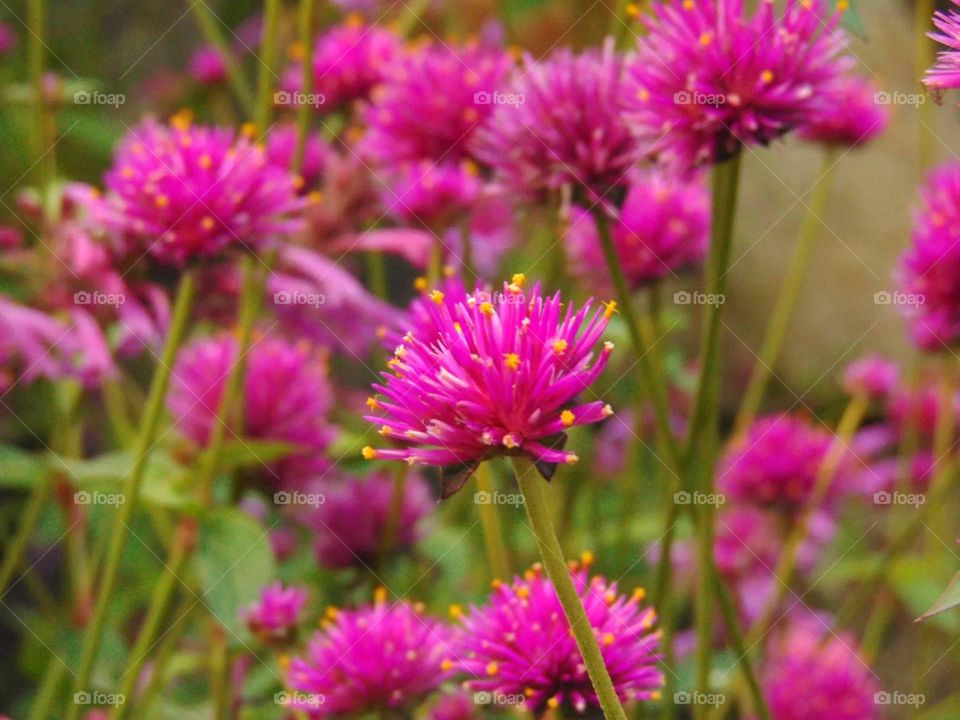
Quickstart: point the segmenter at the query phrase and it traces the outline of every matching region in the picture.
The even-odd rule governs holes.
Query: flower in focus
[[[827,431],[800,417],[785,414],[759,418],[739,437],[729,445],[718,466],[717,489],[732,499],[790,513],[801,510],[813,493],[822,462],[832,445],[832,437]],[[827,498],[835,498],[843,483],[841,467],[833,476]]]
[[[824,0],[789,0],[779,18],[774,0],[761,0],[753,18],[745,17],[743,0],[670,0],[653,5],[653,12],[643,19],[649,32],[639,37],[638,50],[627,71],[632,83],[629,114],[641,143],[657,156],[681,168],[720,162],[738,153],[742,145],[765,145],[795,128],[811,122],[831,104],[853,62],[844,52],[847,38],[839,27],[840,13],[830,13]]]
[[[384,397],[370,398],[368,420],[377,424],[383,437],[397,442],[402,447],[363,450],[366,457],[454,467],[455,476],[445,478],[444,498],[460,489],[479,462],[497,455],[526,455],[535,461],[544,477],[551,477],[557,463],[574,463],[578,456],[562,448],[568,427],[598,422],[612,414],[612,408],[600,400],[577,404],[576,397],[587,390],[602,372],[613,346],[608,342],[596,358],[593,352],[615,308],[614,302],[596,311],[590,300],[578,311],[568,302],[565,309],[559,293],[544,298],[538,283],[528,292],[523,289],[523,277],[518,275],[496,295],[479,290],[467,295],[465,302],[447,303],[443,291],[432,292],[432,306],[426,306],[437,334],[422,338],[408,331],[389,362],[384,383],[373,387]]]
[[[442,661],[448,655],[449,628],[424,614],[421,607],[402,601],[388,604],[385,592],[380,591],[374,604],[351,610],[329,609],[322,629],[309,642],[302,657],[293,657],[286,672],[287,686],[294,691],[292,708],[306,710],[311,717],[359,715],[365,713],[409,712],[445,681],[449,673],[442,668]],[[313,695],[323,697],[323,703],[310,704]]]
[[[360,142],[360,153],[382,167],[429,160],[456,163],[470,157],[468,142],[475,130],[495,108],[492,98],[509,70],[511,59],[505,51],[476,42],[457,47],[441,42],[423,43],[412,49],[387,69],[383,83],[373,91],[370,103],[363,114],[368,127]]]
[[[582,714],[589,708],[599,708],[599,703],[554,587],[538,565],[510,584],[497,583],[487,606],[472,609],[462,617],[463,631],[456,636],[456,651],[446,664],[468,677],[467,686],[474,691],[524,698],[524,708],[537,718],[549,708],[566,708]],[[665,678],[657,668],[660,632],[653,630],[657,615],[652,608],[642,606],[643,590],[637,590],[629,598],[619,594],[617,585],[600,576],[588,577],[589,563],[573,571],[573,579],[620,701],[657,699]]]
[[[609,38],[600,50],[588,50],[577,56],[564,47],[543,62],[528,56],[508,92],[495,94],[490,98],[504,98],[474,139],[475,153],[480,160],[495,169],[497,181],[511,191],[531,197],[570,185],[591,191],[592,195],[602,197],[613,187],[624,184],[627,172],[639,158],[637,143],[622,116],[626,105],[622,57],[615,52],[613,40]]]
[[[271,338],[254,339],[246,360],[243,433],[241,437],[290,443],[295,446],[295,452],[270,469],[286,485],[300,485],[308,469],[326,465],[321,454],[333,438],[334,432],[326,418],[334,399],[327,378],[327,360],[306,343],[291,344],[283,340]],[[205,446],[217,420],[221,400],[228,376],[236,360],[238,343],[231,335],[223,334],[218,337],[196,340],[181,350],[175,363],[167,405],[179,429],[198,445]],[[236,431],[230,428],[228,438]]]
[[[911,246],[903,256],[899,273],[900,287],[905,295],[901,303],[914,341],[924,350],[935,350],[954,345],[960,338],[960,294],[956,280],[960,271],[960,163],[950,163],[932,171],[921,190],[922,204],[915,217]]]
[[[264,150],[243,136],[239,137],[230,129],[192,125],[183,114],[166,126],[149,119],[130,132],[120,145],[112,167],[105,176],[112,224],[140,241],[141,251],[152,255],[165,264],[182,266],[194,258],[209,258],[236,244],[254,247],[298,231],[304,202],[296,197],[296,177],[269,162]]]
[[[662,278],[674,276],[686,268],[701,263],[709,243],[710,227],[710,199],[705,187],[698,181],[685,180],[658,173],[650,173],[640,177],[631,184],[617,218],[611,225],[611,232],[624,276],[634,289]],[[605,266],[603,251],[595,224],[590,213],[576,206],[572,212],[570,228],[566,236],[571,272],[597,285],[597,269]],[[607,280],[599,282],[599,289],[610,292],[611,282]]]
[[[953,12],[939,11],[934,14],[933,22],[938,31],[928,33],[928,37],[949,48],[938,53],[936,64],[928,70],[923,79],[923,83],[932,90],[939,91],[960,87],[960,14]],[[953,0],[954,4],[960,5],[957,0]]]
[[[798,134],[802,139],[830,146],[847,147],[858,147],[872,140],[884,132],[890,120],[890,115],[886,107],[876,102],[876,88],[869,80],[852,74],[843,80],[842,87],[838,88],[836,97],[823,112],[819,113],[808,123],[799,129]]]
[[[224,82],[227,78],[227,66],[223,56],[217,48],[212,46],[204,46],[193,53],[189,61],[189,71],[192,77],[200,84],[210,85]]]
[[[316,552],[319,562],[329,568],[338,569],[360,564],[370,565],[378,560],[393,504],[394,482],[388,473],[377,473],[364,477],[327,475],[309,487],[322,495],[324,501],[301,516],[301,521],[313,531]],[[409,473],[404,482],[404,492],[399,514],[388,549],[392,552],[401,552],[413,546],[421,538],[424,520],[432,512],[434,505],[428,483],[417,473]]]
[[[827,630],[813,619],[793,624],[782,636],[776,637],[770,646],[770,658],[763,670],[761,683],[772,717],[778,720],[821,720],[828,717],[832,720],[872,720],[880,717],[881,706],[874,701],[879,688],[875,676],[856,651],[852,638],[835,636],[823,639]]]
[[[346,21],[327,30],[317,38],[313,55],[313,93],[323,98],[317,106],[328,113],[354,101],[367,98],[374,87],[383,80],[386,72],[397,60],[401,52],[401,40],[394,32],[377,25],[367,25],[358,15],[351,15]],[[288,70],[281,83],[287,94],[303,92],[302,81],[303,70],[301,62]]]
[[[876,355],[869,355],[849,364],[845,370],[843,377],[843,387],[846,392],[852,395],[859,395],[869,398],[886,398],[898,384],[899,378],[899,369],[896,363]]]
[[[277,582],[263,589],[258,600],[242,611],[242,617],[251,633],[268,643],[286,643],[296,635],[297,628],[308,599],[308,590],[298,587],[284,587],[281,582]]]

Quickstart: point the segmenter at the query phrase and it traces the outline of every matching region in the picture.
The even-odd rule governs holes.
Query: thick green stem
[[[382,300],[387,300],[388,291],[386,271],[384,256],[383,251],[371,251],[366,254],[366,261],[368,277],[368,282],[371,292],[378,298]]]
[[[254,99],[242,74],[236,58],[223,36],[221,29],[221,22],[214,14],[205,2],[196,2],[191,6],[205,42],[215,47],[223,60],[226,68],[228,82],[246,112],[252,117],[255,105]]]
[[[406,488],[406,482],[409,472],[409,465],[403,463],[397,465],[394,471],[393,490],[389,512],[380,540],[378,555],[381,561],[386,558],[396,543],[398,530],[403,510]]]
[[[303,52],[301,84],[304,93],[308,96],[312,95],[314,91],[313,60],[314,54],[313,28],[316,4],[315,0],[300,0],[300,4],[298,20],[299,40]],[[313,107],[309,102],[305,102],[298,108],[297,123],[297,143],[293,169],[297,174],[301,171]]]
[[[57,697],[58,692],[67,670],[67,667],[59,657],[51,654],[49,660],[29,714],[26,720],[47,720],[50,715],[50,710]]]
[[[435,287],[440,280],[443,270],[444,250],[442,242],[438,236],[435,236],[431,248],[429,259],[427,278],[430,287]]]
[[[47,103],[44,90],[44,71],[46,47],[44,43],[46,20],[45,0],[27,0],[27,24],[29,32],[27,39],[27,63],[32,88],[34,117],[31,125],[33,133],[33,150],[36,160],[36,182],[44,199],[44,209],[49,205],[46,201],[47,193],[55,175],[55,161],[53,137],[55,133],[54,120]]]
[[[490,461],[481,463],[476,472],[476,486],[478,495],[483,495],[487,502],[479,501],[478,504],[489,567],[493,578],[509,581],[510,577],[510,565],[509,556],[503,538],[503,533],[495,502],[496,492],[491,470]]]
[[[84,637],[80,664],[73,688],[74,692],[87,692],[105,628],[107,613],[118,576],[120,563],[148,461],[153,449],[175,357],[188,325],[195,292],[195,280],[191,270],[182,275],[170,327],[163,353],[154,373],[138,439],[134,464],[123,485],[124,502],[115,513],[99,589],[91,620]],[[66,720],[76,720],[82,706],[71,702],[67,706],[64,716]]]
[[[280,0],[264,0],[263,23],[263,31],[260,49],[257,82],[257,104],[255,120],[257,131],[262,134],[266,133],[271,119],[274,100],[273,96],[277,50],[278,31],[280,11]]]
[[[545,570],[555,588],[604,714],[607,720],[626,720],[626,716],[605,664],[597,641],[571,577],[570,572],[557,537],[544,491],[545,483],[531,462],[525,458],[515,457],[513,463],[518,484],[524,497],[527,514],[538,545]]]
[[[812,199],[795,248],[771,315],[761,349],[753,368],[749,384],[745,392],[735,426],[736,432],[743,432],[752,421],[762,403],[773,370],[776,365],[806,278],[812,252],[819,234],[823,215],[832,190],[836,164],[836,152],[827,149],[824,153],[821,176],[813,191]]]

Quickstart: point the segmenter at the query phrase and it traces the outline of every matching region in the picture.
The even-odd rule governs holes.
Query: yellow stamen
[[[241,127],[240,132],[242,136],[248,139],[253,138],[256,134],[256,124],[252,122],[245,122]]]
[[[425,292],[428,287],[428,282],[426,277],[420,276],[415,279],[413,285],[415,290],[419,292]]]
[[[430,297],[435,304],[440,305],[443,303],[444,297],[444,293],[439,290],[434,289],[430,294]]]
[[[213,217],[209,216],[205,216],[201,222],[201,227],[205,230],[210,231],[215,227],[216,223]]]
[[[548,707],[551,709],[556,709],[561,704],[556,696],[550,698],[547,702]]]
[[[492,303],[486,301],[480,304],[480,308],[481,312],[488,317],[494,315],[494,307]]]
[[[505,363],[508,369],[515,370],[520,366],[520,358],[518,354],[514,353],[508,353],[504,355]]]
[[[617,312],[617,301],[611,300],[602,304],[605,309],[604,314],[604,319],[609,320],[613,314]]]
[[[459,619],[463,614],[463,610],[461,606],[457,604],[451,604],[448,610],[450,616],[455,619]]]
[[[603,635],[603,643],[607,646],[612,645],[615,640],[615,636],[612,633],[608,632]]]
[[[375,604],[381,604],[387,601],[387,590],[384,586],[380,586],[375,589],[374,594],[374,598]]]
[[[287,54],[289,59],[293,61],[298,61],[303,60],[306,54],[306,49],[302,43],[298,42],[294,42],[288,47]]]
[[[367,446],[362,449],[362,455],[364,459],[369,460],[374,460],[377,456],[377,450],[371,446]]]
[[[564,339],[557,339],[552,344],[552,348],[554,352],[559,355],[564,353],[568,347],[568,342]]]
[[[517,596],[522,599],[527,599],[530,595],[530,591],[529,587],[525,586],[520,586],[517,590]]]
[[[580,553],[580,560],[585,566],[589,566],[593,564],[595,559],[594,555],[591,551],[585,550]]]
[[[512,276],[511,280],[512,284],[516,285],[521,288],[524,286],[526,279],[525,274],[521,273],[517,273]]]
[[[376,397],[367,397],[366,404],[370,410],[375,410],[379,408],[379,403]]]
[[[200,156],[198,161],[200,166],[205,169],[209,169],[212,165],[212,157],[208,154],[204,154]]]
[[[379,434],[384,437],[389,437],[392,431],[392,430],[389,426],[383,425],[379,430]]]
[[[441,663],[441,669],[444,671],[450,671],[453,667],[453,662],[449,659],[444,659]]]
[[[183,131],[188,130],[193,120],[193,112],[188,109],[182,109],[173,115],[170,120],[170,125],[179,130]]]
[[[569,410],[565,410],[561,412],[560,418],[562,423],[565,427],[569,427],[573,425],[575,421],[575,416],[573,412]]]
[[[487,675],[494,676],[499,672],[499,665],[495,662],[491,662],[486,666],[486,671]]]
[[[169,204],[169,198],[165,195],[158,195],[155,199],[155,204],[160,208],[166,208]]]
[[[713,39],[713,34],[706,32],[700,36],[699,41],[700,45],[705,46],[710,45]]]
[[[766,70],[761,74],[761,78],[765,84],[769,84],[773,81],[774,77],[774,73],[770,70]]]

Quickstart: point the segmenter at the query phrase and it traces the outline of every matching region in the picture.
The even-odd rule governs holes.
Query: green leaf
[[[957,573],[950,582],[947,588],[928,611],[921,616],[918,620],[922,620],[946,611],[960,605],[960,573]]]
[[[145,502],[162,507],[181,508],[191,501],[189,490],[186,486],[188,479],[188,469],[181,465],[168,453],[156,448],[150,457],[146,466],[141,493]],[[119,485],[133,467],[135,456],[131,451],[117,451],[86,459],[64,459],[62,466],[66,471],[72,484],[81,487],[99,485]]]
[[[243,630],[239,615],[240,610],[254,601],[263,587],[274,580],[276,573],[274,557],[266,529],[252,517],[234,508],[225,508],[212,511],[202,518],[195,561],[195,567],[204,602],[223,625],[232,631],[230,639],[235,642]]]
[[[0,488],[32,488],[38,486],[46,480],[50,471],[50,467],[46,459],[42,456],[31,454],[16,448],[8,446],[0,446]]]

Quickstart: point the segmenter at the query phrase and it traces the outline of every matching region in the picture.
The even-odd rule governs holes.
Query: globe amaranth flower
[[[325,112],[331,112],[353,101],[367,98],[374,87],[382,81],[387,70],[396,62],[402,51],[402,40],[393,32],[381,26],[368,24],[358,15],[351,15],[342,23],[327,30],[317,37],[313,55],[313,93],[322,97],[314,106]],[[305,91],[302,86],[303,62],[287,70],[281,85],[287,94]]]
[[[293,344],[278,338],[256,338],[246,357],[243,400],[244,409],[242,437],[289,443],[294,446],[293,454],[278,463],[269,465],[271,470],[284,485],[300,485],[309,469],[326,466],[321,454],[333,439],[334,431],[326,419],[334,398],[328,382],[326,358],[307,343]],[[218,416],[221,400],[228,376],[237,359],[237,342],[232,336],[225,334],[216,337],[197,340],[181,350],[175,363],[167,405],[179,429],[199,446],[206,445]],[[237,431],[230,428],[227,438]]]
[[[877,88],[867,79],[853,74],[843,79],[842,86],[837,89],[833,100],[826,109],[798,130],[798,136],[805,140],[835,147],[859,147],[874,139],[885,131],[889,123],[890,115],[887,106],[877,103]]]
[[[511,58],[505,51],[476,42],[455,46],[437,41],[423,43],[411,49],[386,71],[383,83],[374,90],[370,102],[363,115],[367,128],[359,144],[359,153],[381,167],[428,160],[456,163],[470,157],[468,143],[473,133],[494,110],[493,93],[499,88],[511,65]]]
[[[728,446],[718,466],[717,489],[729,498],[759,506],[791,513],[801,510],[813,494],[823,461],[833,444],[833,437],[829,432],[798,416],[784,414],[760,418]],[[832,478],[827,498],[834,499],[841,493],[844,481],[843,460]]]
[[[772,641],[768,660],[761,675],[761,682],[771,715],[777,720],[821,720],[828,717],[832,720],[872,720],[881,717],[882,706],[874,700],[879,688],[874,674],[859,655],[852,638],[833,636],[823,639],[827,630],[816,620],[811,619],[794,624]]]
[[[900,302],[914,342],[923,350],[936,350],[960,341],[960,294],[956,281],[960,266],[960,163],[951,163],[931,171],[921,191],[921,206],[915,215],[911,246],[902,257],[899,272],[899,285],[904,295]]]
[[[582,714],[590,708],[598,709],[599,703],[554,587],[538,565],[510,584],[497,582],[487,606],[472,609],[462,616],[463,631],[457,635],[454,654],[448,659],[447,666],[466,676],[468,687],[475,692],[485,692],[502,702],[520,704],[536,718],[549,708],[563,708]],[[620,594],[617,585],[600,576],[589,577],[589,560],[581,566],[574,566],[573,579],[620,701],[657,699],[665,678],[657,668],[660,632],[655,630],[656,612],[641,605],[644,595],[640,588],[629,597]],[[455,607],[453,613],[459,615],[461,611]]]
[[[450,673],[441,666],[449,653],[450,629],[424,613],[422,607],[403,601],[388,604],[385,591],[378,591],[375,603],[352,610],[329,609],[322,629],[308,642],[303,656],[291,659],[285,673],[286,682],[291,692],[291,707],[306,710],[311,717],[359,715],[365,713],[410,712],[446,680]]]
[[[188,68],[191,76],[200,84],[211,85],[225,82],[227,78],[227,64],[220,50],[212,46],[204,46],[195,51],[190,58]]]
[[[635,178],[626,195],[618,216],[611,224],[611,233],[624,276],[634,289],[662,278],[674,276],[686,268],[700,263],[705,255],[710,236],[710,202],[707,190],[699,180],[684,179],[659,173],[647,173]],[[571,222],[566,238],[572,273],[596,285],[597,268],[605,267],[604,255],[597,230],[590,213],[576,206],[571,212]],[[599,282],[600,289],[610,292],[611,281]]]
[[[376,563],[384,547],[383,543],[394,501],[394,480],[388,473],[376,473],[365,477],[344,476],[328,474],[308,487],[312,493],[323,497],[323,502],[301,515],[300,521],[311,530],[318,561],[326,567],[337,569],[358,565]],[[424,522],[435,506],[429,486],[420,474],[412,472],[405,477],[402,501],[388,550],[395,553],[410,549],[422,536]]]
[[[600,375],[614,346],[607,342],[597,357],[593,352],[615,308],[615,302],[595,310],[591,300],[577,311],[570,302],[564,308],[559,292],[551,297],[542,296],[539,284],[527,291],[522,286],[525,279],[519,275],[497,295],[475,290],[462,303],[448,304],[442,291],[432,293],[433,307],[429,308],[437,335],[425,339],[408,332],[388,364],[391,372],[383,372],[384,383],[373,387],[383,398],[371,397],[369,420],[377,424],[382,435],[401,447],[363,450],[366,457],[454,467],[444,486],[444,498],[461,488],[479,462],[497,455],[525,455],[535,461],[544,477],[551,477],[557,463],[574,463],[578,456],[563,448],[567,428],[597,422],[612,414],[612,409],[602,401],[575,402]]]
[[[404,164],[389,171],[385,179],[387,186],[381,194],[385,206],[390,214],[402,223],[418,223],[430,228],[442,229],[455,223],[468,211],[480,192],[481,184],[476,166],[469,160],[459,164],[447,163],[435,163],[426,159],[416,163]]]
[[[112,223],[138,241],[141,253],[148,253],[167,265],[182,266],[192,260],[215,256],[231,245],[255,247],[299,231],[304,201],[296,196],[297,181],[293,174],[270,163],[264,150],[244,136],[238,137],[231,129],[191,125],[186,115],[178,115],[169,126],[149,119],[133,129],[121,143],[112,167],[105,176]]]
[[[631,84],[629,117],[645,150],[682,168],[722,161],[738,153],[743,145],[765,145],[795,128],[810,122],[826,109],[853,63],[845,53],[846,36],[839,27],[840,14],[828,12],[826,0],[787,0],[783,13],[779,15],[773,0],[761,0],[753,17],[745,17],[743,0],[671,0],[656,4],[644,19],[648,32],[642,35],[628,71]]]
[[[930,90],[939,91],[960,87],[960,13],[954,12],[939,11],[934,14],[933,22],[938,31],[928,33],[928,37],[949,48],[938,53],[936,64],[927,71],[922,81]],[[953,0],[954,4],[960,5],[957,0]]]
[[[319,188],[327,162],[332,150],[318,133],[309,133],[306,138],[301,165],[297,182],[301,193],[315,191]],[[298,143],[298,129],[293,123],[285,123],[272,128],[266,140],[266,151],[269,162],[284,170],[292,171]]]
[[[849,394],[862,396],[868,398],[887,398],[898,384],[900,375],[897,363],[877,355],[868,355],[849,364],[846,368],[843,375],[843,389]]]
[[[626,174],[639,158],[638,146],[623,117],[626,101],[622,56],[616,53],[612,39],[608,39],[601,49],[587,50],[577,56],[564,47],[543,62],[527,56],[509,89],[491,95],[491,101],[496,101],[496,110],[473,139],[476,156],[494,169],[497,181],[511,191],[531,198],[567,185],[587,189],[594,196],[604,196],[611,188],[624,184]]]
[[[264,588],[257,600],[240,613],[250,632],[267,643],[286,643],[294,638],[309,596],[308,591],[300,587],[284,587],[282,583],[278,582]]]

